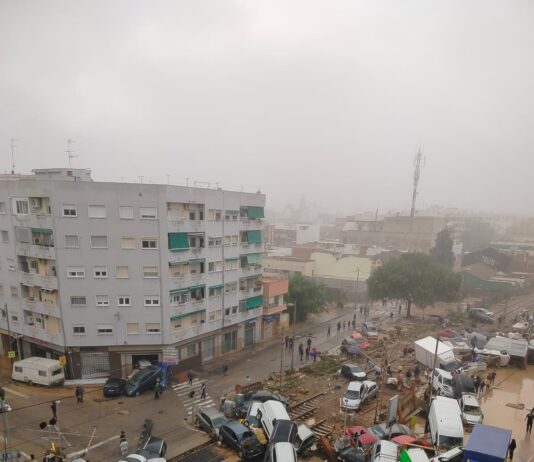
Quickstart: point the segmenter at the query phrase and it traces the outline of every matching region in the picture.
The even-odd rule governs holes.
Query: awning
[[[252,231],[247,231],[247,239],[249,244],[261,244],[262,242],[262,232],[259,230],[250,230]]]
[[[206,311],[205,309],[201,309],[196,311],[184,314],[178,314],[171,317],[171,321],[177,320],[186,317],[198,314]]]
[[[174,289],[170,290],[170,295],[177,295],[181,293],[185,293],[189,292],[189,289],[187,288],[183,288],[179,289]]]
[[[188,233],[180,232],[174,233],[168,233],[168,244],[169,250],[174,251],[184,251],[189,250],[189,244]]]
[[[53,230],[52,229],[44,228],[31,228],[32,233],[51,234],[49,235],[53,234]]]
[[[247,214],[248,218],[256,219],[259,218],[264,218],[264,208],[262,207],[248,206],[250,207],[246,207],[247,211]]]
[[[209,287],[209,289],[222,289],[224,288],[224,284],[217,284],[219,285],[214,285]]]
[[[201,285],[192,286],[188,288],[187,289],[187,290],[192,291],[205,288],[205,284],[201,284]]]
[[[237,261],[240,259],[236,257],[231,257],[233,258],[225,258],[225,260],[226,262]]]
[[[239,210],[227,210],[224,212],[229,213],[235,214],[235,213],[239,214]]]
[[[247,309],[252,309],[260,307],[263,305],[263,297],[264,296],[260,295],[259,296],[253,297],[247,299],[246,302]]]
[[[260,278],[262,276],[259,274],[257,275],[253,275],[240,278],[240,280],[248,280]]]
[[[204,263],[205,261],[205,259],[192,259],[187,263],[191,264],[195,264]]]
[[[247,254],[242,256],[245,257],[246,257],[248,265],[249,264],[259,264],[261,263],[262,255],[261,253],[255,253],[253,254]]]
[[[170,267],[178,266],[184,264],[189,264],[189,262],[187,261],[173,261],[168,263]]]

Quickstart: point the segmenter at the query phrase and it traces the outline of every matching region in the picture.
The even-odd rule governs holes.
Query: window
[[[122,237],[121,240],[121,248],[124,249],[135,249],[135,238],[131,237]]]
[[[4,243],[8,243],[9,239],[9,235],[7,230],[2,230],[1,233],[1,242]]]
[[[6,206],[5,202],[0,202],[0,214],[6,214]]]
[[[96,295],[95,299],[96,303],[96,306],[109,306],[109,296],[107,295]]]
[[[238,220],[239,215],[239,211],[235,211],[227,210],[225,212],[225,220]]]
[[[144,296],[144,305],[145,307],[156,306],[160,306],[160,299],[159,295],[152,295],[148,296]]]
[[[238,306],[232,306],[232,314],[236,314],[238,311]]]
[[[227,293],[228,294],[237,292],[237,282],[230,282],[225,285],[225,293]]]
[[[129,271],[128,266],[116,266],[116,278],[119,279],[125,279],[129,278]]]
[[[209,288],[209,297],[217,297],[222,295],[222,292],[223,288],[221,287],[213,287]]]
[[[138,335],[139,333],[139,324],[137,323],[127,323],[127,335]]]
[[[230,314],[230,308],[225,308],[225,316],[229,316]]]
[[[159,268],[156,266],[143,266],[143,277],[146,278],[157,278],[159,275]]]
[[[196,355],[197,350],[196,346],[198,345],[196,343],[192,343],[192,344],[187,345],[187,354],[188,358],[190,358]]]
[[[91,236],[90,239],[91,244],[91,248],[107,248],[108,246],[108,240],[107,236]]]
[[[133,219],[134,217],[134,208],[131,206],[119,206],[119,217],[122,219]]]
[[[11,286],[10,288],[11,296],[14,297],[18,297],[18,287],[16,286]]]
[[[208,242],[208,246],[211,247],[220,247],[221,245],[222,240],[221,237],[209,237]]]
[[[231,242],[231,236],[227,235],[229,236],[224,236],[224,244],[225,246],[229,246]]]
[[[158,247],[158,240],[153,238],[143,238],[141,241],[142,245],[142,249],[157,249]]]
[[[16,270],[14,258],[7,258],[8,268],[9,271],[14,271]],[[37,260],[29,260],[29,267],[35,269],[37,268]]]
[[[238,235],[232,235],[231,238],[231,245],[237,245],[238,243]]]
[[[86,296],[81,296],[77,295],[79,296],[71,296],[70,299],[71,307],[85,307],[87,303],[86,302]]]
[[[21,373],[23,373],[23,368],[18,366],[15,366],[15,371]]]
[[[131,297],[129,296],[118,296],[117,301],[118,306],[131,306]]]
[[[186,303],[190,300],[189,292],[181,292],[179,293],[171,294],[170,299],[170,303],[175,306],[178,305],[182,305]]]
[[[157,208],[155,207],[140,207],[139,211],[141,220],[142,219],[157,219]]]
[[[77,209],[75,205],[71,204],[64,204],[62,207],[62,216],[65,217],[77,217]]]
[[[28,215],[29,213],[29,204],[28,199],[19,199],[15,198],[14,200],[13,198],[13,212],[17,215]]]
[[[3,295],[4,291],[3,289],[3,285],[0,285],[0,295]]]
[[[84,335],[86,334],[86,330],[84,325],[74,325],[73,328],[73,335]]]
[[[95,266],[93,267],[94,273],[94,278],[106,278],[108,277],[107,270],[107,266]]]
[[[82,266],[67,266],[67,277],[70,278],[85,278],[85,268]]]
[[[239,268],[239,260],[235,259],[237,260],[226,260],[225,263],[225,269],[226,271],[231,270],[235,270]]]
[[[106,218],[106,206],[104,205],[89,205],[88,208],[88,214],[89,218]]]
[[[221,220],[222,218],[222,210],[220,209],[208,209],[208,220]]]
[[[97,327],[97,331],[98,335],[109,335],[113,334],[113,326],[108,324],[99,324]]]
[[[19,321],[19,319],[17,315],[15,315],[11,314],[11,321],[15,323],[18,323]]]
[[[145,326],[145,333],[148,334],[157,334],[161,333],[161,330],[160,323],[146,323]]]
[[[77,235],[65,235],[65,248],[79,248],[79,236]]]
[[[208,265],[208,271],[211,272],[215,272],[222,271],[222,261],[215,261],[213,262],[209,262]]]

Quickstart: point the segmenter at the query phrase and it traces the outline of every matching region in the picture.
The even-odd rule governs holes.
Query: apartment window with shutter
[[[91,247],[94,248],[108,248],[108,240],[107,236],[92,236],[90,237]]]
[[[73,325],[73,335],[85,335],[86,333],[86,329],[84,325]]]
[[[107,270],[107,266],[94,266],[94,278],[106,278],[108,277]]]
[[[222,261],[215,261],[213,262],[209,262],[208,265],[208,272],[217,272],[222,271]]]
[[[127,323],[127,335],[138,335],[139,333],[139,323]]]
[[[143,266],[143,277],[146,278],[157,278],[159,275],[159,268],[156,266]]]
[[[82,266],[67,266],[67,277],[70,278],[85,278],[85,268]]]
[[[106,206],[104,205],[89,205],[88,208],[88,214],[89,218],[106,218]]]
[[[149,296],[144,296],[144,307],[160,306],[160,297],[157,295],[151,295]]]
[[[71,307],[85,307],[87,304],[86,296],[82,296],[78,295],[76,296],[72,296],[70,297],[70,301]]]
[[[23,198],[19,199],[14,199],[13,202],[13,210],[16,215],[29,215],[29,203],[27,199],[21,199]]]
[[[109,335],[113,334],[113,326],[109,324],[99,324],[97,327],[97,334],[100,335]]]
[[[14,286],[11,286],[10,288],[12,298],[13,297],[18,297],[18,287]]]
[[[139,211],[141,220],[142,219],[157,219],[157,208],[155,207],[140,207]]]
[[[146,323],[145,326],[145,333],[148,334],[157,334],[161,333],[161,330],[160,323]]]
[[[122,219],[134,219],[134,208],[131,206],[119,206],[119,217]]]
[[[0,214],[6,214],[6,206],[5,202],[0,202]]]
[[[142,245],[142,249],[157,249],[158,247],[158,240],[153,238],[143,238],[141,241]]]
[[[118,296],[117,301],[117,305],[120,306],[131,306],[131,297],[129,296]]]
[[[121,240],[121,248],[124,249],[135,249],[135,238],[131,237],[122,237]]]
[[[8,243],[9,241],[9,235],[7,230],[2,230],[0,234],[1,234],[1,242],[4,243]]]
[[[65,235],[65,248],[79,248],[79,236],[77,235]]]
[[[119,279],[125,279],[129,278],[129,270],[128,266],[116,266],[116,278]]]
[[[96,306],[102,307],[107,306],[109,306],[110,302],[109,301],[109,296],[107,295],[96,295],[95,299],[96,301]]]
[[[71,204],[64,204],[62,207],[62,216],[65,217],[77,217],[77,209],[75,205]]]
[[[220,237],[209,237],[208,240],[208,246],[211,247],[219,247],[221,246],[222,238]]]

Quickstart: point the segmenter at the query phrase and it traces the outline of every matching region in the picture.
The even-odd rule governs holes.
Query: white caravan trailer
[[[58,360],[36,357],[31,357],[13,363],[12,378],[13,380],[22,381],[31,384],[33,383],[48,386],[64,382],[65,378],[63,368]]]

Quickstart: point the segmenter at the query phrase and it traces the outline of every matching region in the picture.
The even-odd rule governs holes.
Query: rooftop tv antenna
[[[14,150],[16,146],[15,144],[18,140],[14,138],[11,138],[10,140],[11,148],[12,166],[11,174],[14,175],[15,173],[15,165],[14,154]]]
[[[73,151],[71,145],[77,141],[70,139],[68,139],[67,142],[67,150],[64,152],[68,154],[69,166],[69,168],[73,168],[71,166],[71,162],[73,158],[77,158],[79,156],[72,154],[76,151]]]
[[[415,208],[416,200],[418,192],[417,193],[418,184],[420,179],[421,169],[424,168],[425,163],[425,159],[422,153],[422,147],[420,146],[415,156],[414,161],[414,168],[413,187],[412,202],[410,215],[411,221],[411,228],[413,228],[413,221],[415,214]]]

